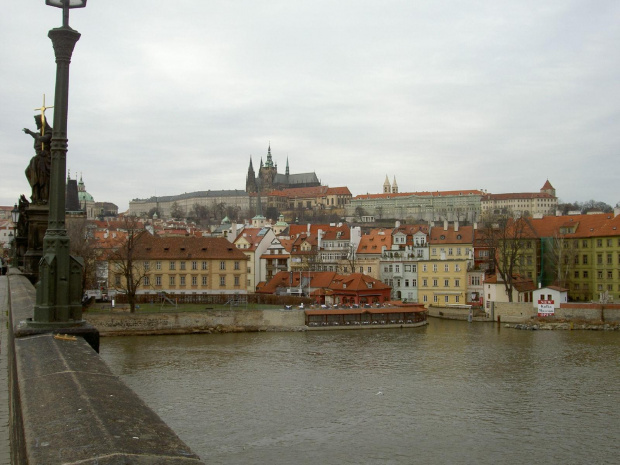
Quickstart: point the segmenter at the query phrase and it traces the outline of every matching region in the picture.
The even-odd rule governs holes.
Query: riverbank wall
[[[545,321],[562,321],[585,322],[592,324],[603,324],[608,323],[615,324],[620,323],[620,304],[576,303],[562,303],[560,308],[556,308],[553,316],[545,317]],[[512,324],[527,323],[538,319],[538,312],[532,303],[512,302],[493,302],[490,309],[486,313],[482,310],[473,310],[473,321],[484,322],[493,322],[498,321]],[[428,306],[429,317],[467,321],[471,312],[468,308]]]
[[[0,355],[8,360],[7,381],[2,389],[8,389],[9,416],[8,429],[12,464],[136,463],[179,464],[203,464],[199,457],[130,389],[112,372],[89,343],[81,337],[61,336],[62,328],[52,332],[33,334],[23,331],[23,322],[32,317],[35,300],[35,289],[24,275],[10,270],[8,276],[0,276],[0,312],[7,317],[7,331],[1,334],[7,338],[1,346],[8,348]]]
[[[306,331],[304,310],[298,309],[268,309],[262,310],[224,309],[222,310],[206,310],[198,312],[137,313],[85,313],[83,318],[100,331],[100,336],[145,335],[184,334],[198,333],[229,332],[282,331]]]

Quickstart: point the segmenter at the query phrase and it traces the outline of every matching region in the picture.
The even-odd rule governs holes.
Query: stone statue
[[[34,132],[26,128],[22,130],[34,138],[34,144],[35,156],[31,159],[29,164],[25,171],[26,176],[32,189],[31,199],[34,204],[48,203],[49,197],[50,178],[51,162],[51,154],[50,147],[52,136],[52,129],[42,115],[35,115],[35,121],[39,132]]]

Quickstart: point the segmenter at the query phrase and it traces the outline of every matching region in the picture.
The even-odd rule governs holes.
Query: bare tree
[[[574,267],[575,257],[578,254],[573,246],[573,241],[567,238],[562,234],[556,233],[554,237],[547,241],[549,246],[546,251],[546,264],[547,272],[554,277],[554,283],[565,288],[569,288]]]
[[[173,202],[170,213],[171,217],[175,219],[180,219],[185,217],[185,213],[181,207],[177,202]]]
[[[67,220],[66,225],[67,232],[70,242],[70,255],[83,258],[84,266],[82,277],[82,287],[84,290],[89,289],[93,289],[97,287],[96,275],[97,243],[89,226],[91,223],[84,217],[78,218],[71,218]]]
[[[509,301],[512,302],[515,279],[523,270],[526,246],[528,241],[535,237],[535,233],[528,219],[522,216],[515,218],[510,211],[492,216],[487,218],[481,239],[481,243],[488,248],[496,270],[504,284]]]
[[[149,272],[148,263],[141,259],[139,252],[139,245],[141,241],[149,232],[145,230],[143,226],[136,217],[126,216],[123,220],[123,228],[126,233],[125,237],[119,239],[119,242],[109,256],[109,264],[111,272],[109,287],[125,295],[130,306],[130,311],[135,313],[136,297],[137,292]]]

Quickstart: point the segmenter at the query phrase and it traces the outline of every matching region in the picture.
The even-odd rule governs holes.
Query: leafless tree
[[[503,282],[509,301],[513,302],[513,291],[516,276],[523,273],[526,243],[535,237],[535,232],[527,218],[522,216],[515,218],[511,211],[490,216],[485,219],[485,224],[481,240],[482,244],[489,249],[497,272]]]
[[[111,252],[108,258],[111,273],[109,287],[125,295],[130,306],[130,311],[135,313],[136,295],[139,288],[144,282],[144,278],[148,276],[149,270],[144,260],[140,257],[139,246],[141,240],[149,234],[136,217],[127,216],[123,218],[123,228],[126,235],[123,237],[119,237],[119,241]]]
[[[67,220],[66,225],[67,233],[70,243],[70,255],[82,258],[84,266],[82,277],[82,286],[83,290],[96,288],[96,274],[97,244],[92,232],[92,228],[89,228],[90,222],[84,217],[78,218],[71,218]]]
[[[546,251],[546,266],[548,273],[554,276],[554,283],[560,287],[569,288],[574,268],[575,257],[577,252],[573,245],[573,241],[566,238],[563,234],[557,233],[548,242],[549,246]]]

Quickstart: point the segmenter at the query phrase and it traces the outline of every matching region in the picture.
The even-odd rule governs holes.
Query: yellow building
[[[160,237],[144,232],[134,237],[135,241],[132,252],[132,270],[135,280],[139,281],[137,294],[155,294],[162,292],[179,295],[206,294],[247,294],[247,257],[226,239],[222,238],[188,236],[184,237]],[[118,252],[112,254],[109,263],[109,279],[108,288],[122,292],[127,286],[122,270],[128,262],[121,246]]]
[[[468,270],[473,267],[473,226],[460,226],[456,223],[449,227],[446,222],[443,227],[432,227],[429,236],[429,244],[430,250],[429,259],[418,262],[418,301],[426,306],[431,305],[443,306],[448,305],[462,305],[467,303],[467,288],[468,284],[467,275]]]

